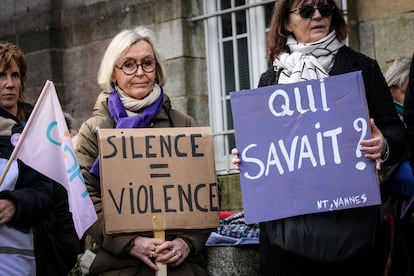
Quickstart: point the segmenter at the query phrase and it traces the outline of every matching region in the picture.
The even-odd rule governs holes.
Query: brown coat
[[[97,254],[95,259],[90,269],[90,275],[155,275],[154,271],[147,266],[139,259],[129,255],[131,241],[135,238],[136,234],[116,235],[109,236],[104,233],[103,226],[104,224],[102,210],[101,193],[99,180],[89,173],[91,167],[98,155],[98,142],[96,129],[101,128],[116,128],[114,120],[110,116],[107,105],[109,94],[103,91],[98,97],[93,112],[93,116],[83,123],[80,129],[78,137],[77,145],[75,149],[79,163],[88,191],[93,202],[99,219],[88,229],[87,233],[95,242],[92,250]],[[207,270],[207,259],[205,254],[204,245],[209,233],[197,233],[197,231],[184,230],[177,234],[171,234],[167,233],[166,239],[171,240],[177,237],[183,238],[190,246],[191,252],[184,263],[175,268],[168,268],[168,275],[208,275]],[[172,110],[169,98],[164,93],[163,107],[159,113],[155,116],[148,127],[155,127],[159,128],[172,127],[190,127],[195,125],[194,120],[189,116],[173,109]],[[151,234],[139,234],[148,236]]]

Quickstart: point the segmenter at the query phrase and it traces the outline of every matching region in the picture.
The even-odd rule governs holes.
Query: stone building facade
[[[28,80],[26,84],[27,94],[32,100],[36,99],[46,80],[53,80],[64,110],[72,114],[76,120],[77,126],[90,115],[96,97],[100,91],[96,78],[102,55],[110,40],[121,30],[137,25],[147,25],[155,32],[166,60],[167,82],[165,90],[172,99],[176,108],[192,114],[199,124],[208,125],[207,87],[205,78],[204,37],[202,25],[198,26],[190,23],[187,18],[202,11],[202,1],[126,0],[9,0],[2,4],[0,24],[0,41],[7,41],[17,43],[25,53],[28,63]]]
[[[54,81],[65,111],[72,113],[78,123],[88,117],[99,89],[96,80],[100,59],[111,38],[122,29],[141,24],[147,25],[156,32],[167,66],[168,78],[166,90],[173,100],[173,104],[179,109],[189,113],[195,118],[199,125],[209,125],[204,26],[201,22],[192,22],[188,19],[203,14],[203,0],[15,0],[8,0],[3,3],[0,12],[0,40],[18,43],[25,53],[29,64],[29,74],[26,86],[29,97],[35,101],[46,79]],[[388,62],[399,55],[411,56],[414,51],[414,6],[411,0],[399,0],[395,1],[377,0],[368,1],[356,0],[348,0],[348,18],[351,29],[349,44],[354,48],[378,60],[381,66],[386,67]]]
[[[165,91],[171,98],[175,108],[193,115],[199,126],[209,126],[211,122],[211,108],[208,96],[215,91],[209,91],[206,48],[206,32],[203,20],[194,21],[192,18],[205,15],[204,8],[207,0],[3,0],[0,12],[0,41],[16,42],[26,54],[29,69],[26,90],[28,97],[34,101],[39,94],[46,80],[51,80],[55,83],[63,109],[73,115],[76,127],[89,116],[100,89],[97,84],[96,77],[102,55],[111,38],[121,30],[136,25],[146,25],[155,31],[166,61],[167,81]],[[377,60],[384,70],[392,59],[402,55],[412,56],[414,49],[414,5],[412,0],[398,0],[394,1],[378,0],[349,0],[341,2],[347,6],[347,15],[350,28],[349,46]],[[240,208],[239,201],[230,209]],[[245,2],[257,3],[262,0],[249,0]],[[237,183],[237,179],[230,179],[228,183]],[[272,1],[261,1],[268,3]]]

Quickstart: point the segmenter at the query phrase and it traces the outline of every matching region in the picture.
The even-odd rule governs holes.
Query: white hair
[[[396,87],[401,88],[403,84],[407,79],[409,75],[410,66],[411,62],[411,58],[404,57],[400,57],[394,60],[394,61],[387,70],[384,74],[384,76],[389,87]]]
[[[121,56],[127,52],[131,45],[139,41],[143,40],[149,43],[153,50],[157,64],[156,71],[156,82],[162,87],[165,83],[165,73],[163,61],[157,46],[156,45],[156,39],[153,32],[145,26],[139,26],[131,29],[124,30],[117,34],[112,40],[105,51],[98,73],[98,78],[97,76],[98,83],[102,89],[108,92],[112,91],[114,88],[112,81],[112,75],[115,67],[115,63]]]

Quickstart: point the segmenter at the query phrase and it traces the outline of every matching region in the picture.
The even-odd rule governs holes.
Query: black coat
[[[359,210],[351,209],[334,212],[322,213],[299,216],[298,220],[289,217],[286,225],[282,222],[272,221],[261,224],[261,275],[307,275],[310,271],[316,275],[382,275],[385,264],[385,246],[383,242],[383,236],[380,209],[375,206],[371,206]],[[335,75],[357,71],[362,71],[369,114],[388,141],[390,152],[386,164],[391,164],[397,162],[405,152],[405,143],[404,126],[397,115],[388,86],[376,61],[354,51],[345,45],[338,52],[330,75]],[[362,224],[373,225],[375,230],[372,234],[373,243],[371,248],[367,248],[365,252],[358,256],[349,257],[336,263],[326,263],[309,259],[297,254],[283,250],[272,242],[277,239],[275,235],[290,235],[289,228],[284,229],[286,233],[283,233],[283,226],[297,225],[294,231],[301,232],[301,220],[310,222],[311,227],[310,236],[316,231],[320,232],[319,237],[325,237],[323,233],[327,231],[326,236],[332,237],[331,233],[337,233],[338,240],[344,238],[343,233],[352,233],[355,227],[366,233],[370,239],[371,227],[364,228]],[[272,68],[261,75],[259,87],[277,84],[280,69]],[[313,240],[303,240],[301,251],[307,251],[307,246],[312,246]],[[351,221],[359,221],[355,225],[344,221]],[[358,237],[351,237],[350,241],[354,238],[358,241]],[[328,227],[335,225],[334,230]],[[355,267],[361,268],[355,271]],[[339,251],[338,256],[343,252]]]
[[[12,219],[8,224],[15,227],[19,227],[28,228],[32,227],[46,218],[49,214],[51,209],[53,197],[52,182],[41,174],[26,165],[22,162],[18,161],[19,170],[19,174],[14,191],[4,191],[0,192],[0,199],[10,199],[14,204],[16,208],[16,211]],[[11,144],[10,135],[0,136],[0,158],[9,159],[10,156],[13,150],[13,145]],[[15,121],[15,124],[9,132],[21,132],[23,124],[14,116],[0,108],[0,124],[4,124],[5,120]]]
[[[408,87],[406,93],[404,107],[404,120],[406,124],[407,128],[407,141],[409,149],[410,155],[410,162],[414,171],[414,53],[412,58],[409,76],[409,82]]]
[[[72,215],[69,210],[67,191],[62,185],[55,182],[53,188],[54,192],[53,209],[51,214],[41,223],[34,228],[34,239],[36,262],[36,268],[37,276],[47,276],[52,275],[61,276],[68,275],[68,273],[74,266],[77,260],[77,256],[81,252],[80,247],[80,242],[76,233],[73,222]]]
[[[77,256],[80,252],[80,242],[76,234],[68,203],[67,193],[64,187],[41,174],[19,161],[19,176],[14,191],[6,191],[0,192],[0,199],[5,198],[11,199],[16,204],[16,212],[9,224],[18,227],[32,227],[33,231],[37,276],[43,276],[54,275],[58,276],[67,274],[77,261]],[[0,136],[0,157],[8,160],[14,148],[10,141],[10,136]],[[17,118],[4,110],[0,108],[0,124],[2,119],[14,120],[15,124],[12,128],[11,133],[22,133],[25,122],[22,122]],[[26,104],[20,107],[25,109],[28,119],[31,109],[30,105]]]
[[[16,207],[16,211],[13,217],[8,224],[15,227],[28,228],[32,227],[46,218],[50,212],[52,204],[52,182],[46,178],[21,162],[18,162],[19,168],[19,175],[14,191],[4,191],[0,192],[0,199],[8,199],[12,201]],[[0,152],[2,149],[0,145]]]

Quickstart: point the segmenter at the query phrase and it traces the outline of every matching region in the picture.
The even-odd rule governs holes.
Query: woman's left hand
[[[376,161],[376,169],[379,170],[381,169],[381,156],[384,155],[387,149],[387,142],[385,138],[381,132],[376,125],[373,119],[370,119],[371,130],[371,134],[372,138],[365,140],[360,141],[360,151],[364,153],[365,153],[365,158],[368,158]]]
[[[231,151],[232,156],[233,154],[232,164],[235,165],[235,169],[238,170],[240,170],[240,165],[241,161],[239,157],[239,153],[237,148],[233,148]]]
[[[15,213],[16,209],[14,204],[11,200],[5,199],[1,199],[0,202],[0,224],[5,224],[10,221],[13,217]]]
[[[188,245],[182,238],[177,238],[172,241],[166,241],[156,248],[156,257],[157,255],[156,261],[160,263],[167,264],[173,266],[178,266],[186,259],[190,252],[190,249]]]

